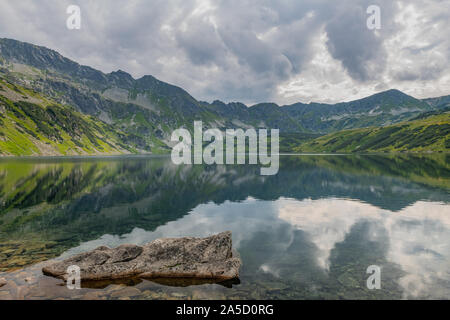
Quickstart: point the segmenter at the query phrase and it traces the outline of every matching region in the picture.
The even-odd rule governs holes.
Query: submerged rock
[[[221,281],[239,278],[240,259],[233,256],[231,234],[230,231],[204,238],[195,238],[191,237],[158,239],[143,246],[126,244],[113,249],[103,246],[91,251],[74,256],[66,260],[53,263],[46,266],[42,269],[43,273],[66,281],[68,277],[67,270],[68,266],[77,265],[80,269],[81,281],[88,281],[116,279],[132,277],[147,278],[181,278],[212,279]]]
[[[2,287],[6,285],[7,283],[7,282],[4,278],[0,278],[0,287]]]

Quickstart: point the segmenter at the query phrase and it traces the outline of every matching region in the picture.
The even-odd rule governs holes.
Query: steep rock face
[[[53,50],[40,46],[33,45],[15,40],[3,38],[5,39],[0,39],[0,55],[5,59],[13,62],[25,64],[43,70],[50,70],[70,76],[82,79],[86,79],[96,83],[100,83],[106,85],[108,82],[106,75],[99,71],[87,66],[83,66],[65,57]]]
[[[43,268],[44,274],[67,280],[68,276],[67,271],[68,267],[75,265],[80,268],[81,281],[86,281],[116,279],[131,277],[150,278],[188,278],[203,279],[228,280],[238,278],[241,262],[239,258],[233,256],[232,247],[231,233],[230,231],[204,238],[194,238],[190,237],[158,239],[143,246],[125,244],[113,249],[103,246],[92,251],[80,254],[63,261],[53,263]]]

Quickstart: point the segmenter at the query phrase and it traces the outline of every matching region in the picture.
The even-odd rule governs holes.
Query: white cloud
[[[387,239],[389,246],[386,257],[388,261],[392,262],[401,267],[405,274],[399,281],[404,291],[405,298],[429,295],[436,297],[448,296],[450,290],[446,285],[450,279],[449,267],[450,263],[450,210],[446,205],[439,203],[417,202],[399,212],[393,212],[375,207],[369,204],[348,200],[331,198],[312,201],[308,200],[301,201],[291,200],[278,201],[278,213],[279,217],[306,232],[319,250],[317,257],[318,265],[328,271],[331,251],[338,243],[342,242],[356,223],[363,220],[370,221],[372,225],[380,224],[387,233]],[[384,236],[376,233],[375,229],[370,235],[376,242],[378,236]]]

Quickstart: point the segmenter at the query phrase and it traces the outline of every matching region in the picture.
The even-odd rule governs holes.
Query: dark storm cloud
[[[184,29],[177,35],[178,45],[186,52],[192,64],[209,66],[213,64],[224,71],[212,87],[205,89],[208,96],[215,94],[223,99],[259,101],[263,99],[270,99],[275,93],[277,85],[301,71],[304,64],[308,62],[312,55],[311,44],[320,30],[321,23],[314,12],[314,6],[308,1],[263,2],[249,1],[223,1],[214,3],[214,20],[198,22],[189,17]]]
[[[334,60],[328,61],[326,56],[316,58],[316,63],[323,64],[328,73],[317,72],[317,85],[308,86],[319,90],[327,83],[327,90],[333,90],[343,76],[337,73],[336,65],[340,64],[352,83],[349,87],[364,87],[368,81],[375,87],[377,83],[384,83],[386,74],[395,81],[436,80],[446,74],[450,50],[448,39],[448,1],[416,0],[403,3],[389,0],[344,0],[340,1],[308,0],[261,1],[251,0],[154,0],[150,1],[138,0],[123,1],[115,0],[10,1],[0,0],[0,37],[8,37],[50,47],[79,62],[109,72],[119,69],[126,70],[136,77],[151,74],[163,80],[183,87],[200,100],[240,100],[247,102],[281,99],[278,88],[285,83],[306,75],[313,59],[325,49]],[[406,61],[411,58],[417,66],[397,61],[393,65],[389,59],[389,41],[399,33],[408,34],[408,26],[399,26],[396,17],[410,4],[415,4],[418,10],[425,10],[427,19],[416,35],[431,41],[411,46]],[[69,4],[78,4],[82,11],[82,29],[77,31],[70,31],[65,27],[66,9]],[[382,29],[376,33],[366,28],[366,7],[374,4],[380,6],[382,15]],[[436,24],[441,30],[428,33]],[[319,45],[325,35],[324,49]],[[413,19],[412,15],[405,15],[402,19]]]
[[[190,24],[187,30],[181,31],[176,34],[177,43],[186,53],[191,62],[196,65],[221,64],[225,63],[224,59],[227,51],[227,48],[221,40],[214,27],[209,23],[202,21],[196,23]]]
[[[326,26],[326,31],[329,39],[327,43],[327,46],[331,54],[335,59],[340,60],[351,76],[356,79],[364,81],[376,76],[385,66],[385,53],[382,47],[382,39],[375,36],[374,32],[366,28],[360,28],[365,22],[364,10],[358,7],[352,7],[347,11],[333,18]],[[378,70],[370,70],[371,62],[376,62],[376,66]]]
[[[340,60],[352,78],[363,81],[375,79],[380,76],[386,65],[386,52],[383,46],[385,39],[390,36],[395,28],[395,24],[393,20],[397,9],[393,1],[377,1],[367,0],[365,1],[342,1],[342,5],[336,7],[334,16],[326,23],[326,30],[328,37],[327,45],[330,52],[335,59]],[[366,9],[371,5],[378,5],[381,9],[381,21],[382,27],[378,34],[366,27],[366,23],[368,15]]]

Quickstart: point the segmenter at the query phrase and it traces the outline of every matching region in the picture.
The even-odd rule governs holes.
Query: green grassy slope
[[[107,154],[118,154],[134,152],[134,148],[123,143],[124,134],[114,129],[109,125],[90,116],[84,115],[68,107],[63,106],[41,96],[35,92],[24,88],[0,78],[0,155],[22,156],[45,155],[84,155]]]
[[[416,152],[446,152],[450,151],[450,111],[447,109],[440,112],[425,114],[413,120],[385,127],[366,128],[362,129],[348,130],[326,135],[305,143],[293,148],[293,152],[341,152],[345,153],[350,152],[403,152],[407,151]]]

